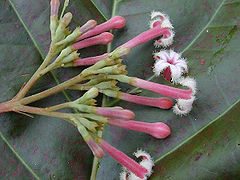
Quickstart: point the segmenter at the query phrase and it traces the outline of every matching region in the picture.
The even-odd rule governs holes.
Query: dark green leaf
[[[147,135],[116,128],[106,127],[104,131],[104,139],[131,156],[137,148],[141,148],[149,152],[158,161],[153,178],[158,179],[161,174],[163,178],[179,176],[180,171],[183,178],[188,178],[187,173],[192,171],[190,163],[200,155],[196,167],[204,166],[205,170],[211,171],[220,162],[212,160],[225,153],[227,157],[222,159],[222,166],[229,173],[225,175],[229,177],[236,175],[232,166],[240,160],[236,158],[232,164],[228,163],[234,156],[220,151],[222,146],[232,149],[237,154],[239,149],[233,149],[237,139],[236,129],[240,127],[239,123],[233,120],[234,128],[227,130],[226,136],[229,140],[229,146],[219,139],[219,147],[214,145],[214,150],[209,149],[218,134],[225,128],[220,122],[224,121],[226,127],[230,126],[222,115],[239,99],[239,91],[240,83],[239,76],[240,72],[238,56],[240,51],[239,47],[240,1],[236,0],[217,0],[213,1],[207,0],[177,0],[165,1],[153,0],[149,1],[143,0],[72,0],[70,10],[74,15],[74,26],[81,24],[92,18],[102,22],[114,14],[124,16],[127,20],[126,28],[115,32],[115,39],[112,46],[114,48],[138,34],[148,29],[149,14],[153,10],[161,10],[169,15],[175,28],[176,35],[175,42],[172,48],[180,52],[188,59],[191,75],[196,78],[199,90],[193,111],[186,117],[175,116],[172,112],[123,102],[119,104],[135,111],[137,115],[136,120],[150,122],[162,121],[168,124],[172,129],[172,136],[164,140],[157,140]],[[84,143],[76,129],[62,120],[37,116],[33,119],[13,113],[0,114],[1,147],[4,154],[0,159],[0,176],[4,179],[11,177],[15,179],[28,179],[32,178],[51,179],[89,179],[92,161],[92,156],[90,151]],[[47,51],[49,43],[49,32],[48,27],[49,5],[48,1],[42,0],[9,0],[9,2],[1,1],[0,6],[0,63],[1,101],[10,100],[17,92],[23,83],[29,79],[31,74],[36,70]],[[153,78],[151,67],[154,63],[151,55],[154,48],[151,41],[133,50],[131,54],[126,58],[124,63],[128,65],[129,75],[144,78],[150,78],[157,82],[166,83],[162,78]],[[121,166],[109,156],[105,156],[101,161],[97,179],[119,179],[119,174],[121,170]],[[194,138],[208,132],[208,128],[203,128],[215,120],[211,127],[217,131],[212,133],[206,149],[201,151]],[[55,85],[54,80],[46,76],[35,85],[31,93],[37,92]],[[65,101],[66,97],[60,94],[34,104],[38,106],[48,106]],[[68,79],[81,70],[77,69],[67,69],[54,72],[61,81]],[[201,169],[197,173],[206,179],[220,178],[224,171],[218,170],[214,175]],[[81,52],[83,56],[88,56],[100,54],[106,51],[104,47],[97,47]],[[183,161],[190,161],[185,164],[184,169],[175,169]],[[154,97],[158,95],[143,91],[142,95]],[[178,160],[173,162],[175,152],[179,154]],[[187,156],[183,153],[182,149],[193,153]],[[193,145],[192,149],[183,149],[189,144]],[[207,140],[204,138],[199,140],[199,145]],[[122,85],[123,89],[127,90],[130,86]],[[69,98],[74,98],[76,94],[71,93]],[[204,153],[210,153],[209,157]]]

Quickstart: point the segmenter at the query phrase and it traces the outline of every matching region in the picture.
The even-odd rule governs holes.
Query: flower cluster
[[[159,75],[163,72],[165,78],[188,88],[189,89],[181,89],[148,81],[135,77],[131,77],[127,76],[126,66],[122,64],[122,57],[130,53],[131,49],[155,38],[159,38],[154,44],[158,47],[168,47],[173,41],[174,34],[172,25],[166,15],[159,12],[153,12],[151,18],[150,29],[140,34],[117,48],[111,52],[103,54],[99,56],[82,58],[78,52],[79,49],[100,44],[104,45],[109,43],[114,39],[113,34],[107,31],[114,29],[118,29],[125,26],[125,19],[119,16],[115,16],[106,22],[98,25],[95,20],[90,20],[83,25],[72,31],[68,27],[72,19],[72,15],[70,12],[64,13],[70,1],[66,0],[65,1],[60,17],[59,15],[60,0],[51,0],[51,13],[50,20],[51,42],[48,54],[42,64],[29,80],[12,100],[0,104],[0,113],[14,111],[25,115],[34,114],[49,116],[64,119],[76,127],[91,150],[96,157],[101,158],[104,156],[104,151],[110,155],[117,161],[126,167],[121,175],[121,179],[147,179],[151,174],[153,165],[153,161],[149,154],[139,151],[133,155],[142,160],[138,163],[122,152],[113,147],[107,142],[98,136],[98,132],[104,125],[108,125],[146,133],[158,139],[162,139],[168,137],[171,133],[170,127],[162,122],[150,123],[135,121],[135,114],[130,110],[124,109],[121,107],[97,107],[95,98],[101,93],[107,96],[139,104],[165,109],[169,109],[173,107],[173,111],[177,114],[187,114],[192,107],[196,90],[196,83],[194,79],[182,77],[183,73],[187,73],[187,66],[185,61],[176,53],[172,51],[161,51],[155,54],[156,61],[154,72]],[[81,66],[91,65],[74,77],[54,87],[27,97],[27,94],[36,81],[48,72],[58,68],[63,68]],[[41,108],[29,106],[28,104],[39,100],[67,89],[82,91],[87,91],[81,97],[73,101],[49,107]],[[130,94],[120,91],[120,87],[116,86],[118,82],[128,83],[133,86],[151,91],[167,97],[153,98]],[[66,108],[72,108],[76,113],[65,113],[57,111]],[[177,99],[176,106],[170,98]]]
[[[184,86],[188,87],[191,92],[190,98],[189,96],[181,97],[172,97],[178,100],[176,104],[173,108],[173,112],[178,115],[186,115],[191,111],[192,107],[192,105],[195,99],[196,87],[196,81],[192,78],[186,77],[182,76],[188,73],[188,68],[187,63],[185,59],[181,57],[181,54],[179,54],[170,49],[171,50],[160,50],[159,52],[155,52],[153,55],[156,62],[155,61],[153,72],[158,76],[162,74],[163,77],[170,82]],[[167,27],[170,29],[174,29],[170,21],[168,16],[163,13],[155,11],[153,11],[151,15],[150,27],[153,28],[157,26],[161,26],[162,28]],[[153,44],[157,47],[162,47],[160,46],[166,47],[171,45],[173,41],[174,33],[175,32],[171,31],[171,36],[168,36],[168,38],[158,40]]]

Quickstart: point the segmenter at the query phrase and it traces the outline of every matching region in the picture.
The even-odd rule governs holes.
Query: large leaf
[[[191,1],[187,0],[177,1],[160,1],[156,0],[146,1],[142,0],[118,1],[115,14],[126,16],[127,21],[127,25],[124,31],[116,34],[117,38],[114,42],[114,47],[148,28],[148,23],[150,11],[155,10],[162,10],[170,16],[175,28],[176,35],[175,42],[172,48],[183,53],[183,56],[187,58],[190,69],[190,75],[196,78],[199,90],[197,96],[197,100],[191,113],[185,117],[180,117],[173,114],[172,111],[165,111],[154,108],[131,104],[131,103],[122,102],[118,105],[133,109],[137,115],[135,120],[151,122],[161,121],[170,125],[172,132],[171,136],[165,140],[158,140],[146,135],[117,128],[109,127],[105,128],[104,138],[116,147],[130,155],[138,148],[144,149],[152,154],[154,159],[159,159],[169,153],[172,160],[171,165],[173,165],[175,157],[172,151],[179,147],[186,142],[194,135],[198,134],[201,129],[220,116],[235,102],[239,99],[239,88],[240,83],[239,78],[240,72],[238,56],[240,49],[238,44],[240,43],[239,26],[240,5],[239,1]],[[149,78],[161,83],[166,83],[162,78],[153,78],[151,67],[154,64],[150,53],[154,50],[152,41],[133,50],[131,54],[126,58],[125,62],[128,66],[128,71],[131,76],[136,76],[144,78]],[[109,174],[117,180],[122,166],[112,160],[110,156],[105,156],[101,161],[97,179],[108,179]],[[183,172],[182,179],[188,179],[188,173],[191,169],[180,169],[176,172]],[[171,170],[166,172],[163,177],[170,177],[176,166],[170,166]],[[141,95],[157,97],[157,95],[144,90]],[[210,156],[217,159],[219,155],[213,151]],[[161,164],[153,171],[158,174],[161,169]],[[106,15],[110,13],[102,7]],[[211,163],[218,165],[217,160]],[[226,165],[226,169],[234,167]],[[159,179],[158,175],[154,175],[155,179]],[[130,87],[122,85],[127,89]],[[209,179],[213,178],[209,174]],[[174,177],[178,177],[177,173]],[[236,174],[228,174],[231,176]]]
[[[240,133],[239,129],[240,125],[239,116],[240,101],[233,107],[222,116],[217,119],[207,126],[202,129],[195,135],[191,138],[186,141],[178,147],[173,151],[162,158],[158,159],[155,167],[154,168],[154,173],[151,179],[197,179],[239,179],[240,175],[239,168],[240,170],[240,138],[239,140]]]
[[[239,22],[240,5],[239,1],[228,1],[222,0],[210,1],[184,0],[180,1],[176,0],[166,1],[153,0],[149,1],[141,0],[101,0],[97,1],[79,0],[72,0],[70,10],[74,15],[76,24],[85,22],[88,18],[93,18],[101,22],[115,14],[122,15],[127,19],[126,29],[115,32],[113,48],[148,28],[149,13],[153,10],[161,10],[169,14],[175,27],[176,35],[174,49],[183,52],[183,56],[188,58],[191,74],[197,79],[199,92],[194,109],[188,117],[177,117],[170,111],[165,111],[153,108],[121,102],[120,105],[134,110],[137,115],[136,120],[152,122],[159,121],[165,122],[172,127],[172,136],[165,140],[157,140],[147,135],[115,128],[106,127],[104,131],[104,138],[116,147],[130,155],[138,148],[142,148],[152,154],[154,159],[158,159],[158,164],[153,177],[159,178],[161,174],[162,161],[165,162],[165,158],[178,158],[173,154],[180,151],[178,163],[187,159],[181,153],[181,148],[187,143],[191,143],[192,137],[202,133],[201,129],[219,117],[239,98],[239,62],[237,56],[240,50],[238,45],[240,41],[238,26]],[[45,179],[89,179],[91,168],[92,157],[88,148],[82,141],[76,129],[62,120],[37,116],[33,119],[11,113],[0,115],[1,121],[1,146],[5,154],[1,158],[0,174],[5,180],[14,175],[14,179],[29,179],[29,177]],[[20,1],[14,0],[8,2],[0,2],[0,37],[1,47],[0,59],[1,63],[0,70],[1,93],[0,101],[8,100],[14,96],[21,86],[23,82],[29,79],[28,73],[32,74],[43,58],[47,50],[49,42],[48,18],[49,14],[49,6],[46,0],[24,0]],[[130,75],[145,78],[152,78],[152,73],[151,67],[153,62],[151,55],[153,49],[152,41],[135,49],[125,60]],[[101,160],[97,179],[119,179],[120,166],[110,156],[106,156]],[[47,106],[65,101],[65,97],[60,94],[34,104],[40,106]],[[39,91],[54,85],[54,80],[50,78],[44,78],[34,87],[32,92]],[[80,70],[77,68],[57,71],[57,76],[62,80],[70,78]],[[97,47],[81,53],[87,56],[105,51],[103,47]],[[174,163],[170,162],[168,166],[170,170],[164,173],[164,177],[170,177],[174,171]],[[211,158],[218,158],[219,152],[209,152]],[[142,96],[158,96],[143,90]],[[162,78],[154,78],[154,81],[165,83]],[[234,168],[225,162],[225,169]],[[122,85],[123,89],[128,89],[128,86]],[[186,164],[184,171],[189,171]],[[213,178],[209,173],[207,178]],[[229,159],[222,159],[227,162]],[[206,163],[207,159],[201,163]],[[181,168],[175,173],[180,172]]]

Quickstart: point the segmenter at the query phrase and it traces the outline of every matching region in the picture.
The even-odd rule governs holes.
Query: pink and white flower
[[[177,53],[172,50],[162,50],[162,51],[154,53],[154,58],[156,61],[154,65],[154,69],[153,70],[155,74],[159,76],[162,72],[163,73],[163,77],[167,80],[176,83],[183,74],[188,72],[188,70],[187,63],[185,59],[181,57],[181,55]]]

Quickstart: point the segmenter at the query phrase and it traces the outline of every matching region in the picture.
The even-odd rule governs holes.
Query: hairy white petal
[[[163,17],[163,18],[167,17],[167,15],[161,12],[157,11],[152,11],[151,14],[151,19],[153,19],[157,17]]]
[[[127,180],[127,172],[126,171],[122,171],[120,174],[120,180]]]
[[[182,78],[179,80],[179,84],[183,85],[184,86],[189,87],[192,91],[192,93],[193,97],[196,93],[196,89],[197,91],[196,86],[196,80],[194,78],[186,77],[187,78]]]
[[[162,28],[166,28],[164,27],[172,29],[174,28],[169,19],[170,18],[165,18],[161,25]]]
[[[127,175],[128,177],[129,172],[126,167],[123,166],[122,171],[120,174],[120,180],[127,180]]]
[[[165,50],[163,50],[159,52],[155,52],[154,55],[154,59],[157,60],[164,60],[166,63],[169,58],[168,52]],[[158,59],[159,56],[160,59]]]
[[[152,30],[154,24],[157,22],[161,22],[161,28],[166,28],[173,29],[174,28],[169,19],[167,18],[162,21],[161,18],[155,18],[155,19],[150,21],[149,26]]]
[[[157,11],[152,11],[151,15],[150,28],[153,28],[153,24],[158,21],[161,22],[161,27],[163,28],[167,27],[168,28],[173,29],[173,27],[169,19],[169,16],[161,12]]]
[[[136,151],[138,152],[134,152],[133,155],[138,158],[140,157],[144,157],[148,159],[149,160],[151,160],[152,159],[150,155],[151,154],[149,154],[146,152],[140,149],[138,150]]]
[[[170,46],[173,42],[174,35],[175,35],[174,31],[170,31],[171,33],[171,35],[169,37],[165,38],[163,37],[157,41],[155,41],[154,46],[157,48],[162,47],[166,47]]]
[[[152,169],[154,165],[154,163],[152,159],[148,160],[142,160],[140,163],[140,165],[147,169],[148,170],[147,177],[149,177],[152,173]]]
[[[194,102],[195,98],[195,96],[192,96],[191,99],[185,100],[187,99],[178,99],[176,104],[173,108],[173,112],[178,115],[186,115],[191,111],[193,102]]]
[[[186,115],[191,111],[192,107],[192,105],[195,99],[196,89],[196,80],[193,78],[187,77],[185,78],[180,78],[178,82],[178,83],[191,89],[192,91],[191,99],[179,99],[178,98],[177,103],[173,108],[173,112],[178,115]]]
[[[170,64],[163,61],[157,61],[154,65],[154,66],[153,72],[158,76],[162,73],[160,72],[164,72],[162,71],[167,68],[167,66],[168,68]]]
[[[174,63],[178,62],[179,58],[180,60],[181,54],[177,53],[171,49],[169,51],[169,59],[172,59],[173,60],[173,64]]]
[[[162,21],[161,18],[157,18],[155,19],[150,21],[149,25],[150,29],[152,29],[155,22],[161,22]]]
[[[177,82],[178,80],[181,76],[183,72],[183,70],[177,66],[171,65],[169,66],[171,70],[171,74],[172,80],[173,82]]]
[[[178,60],[175,62],[175,65],[183,69],[184,70],[182,71],[187,73],[188,72],[188,68],[187,63],[185,59],[182,58]]]

